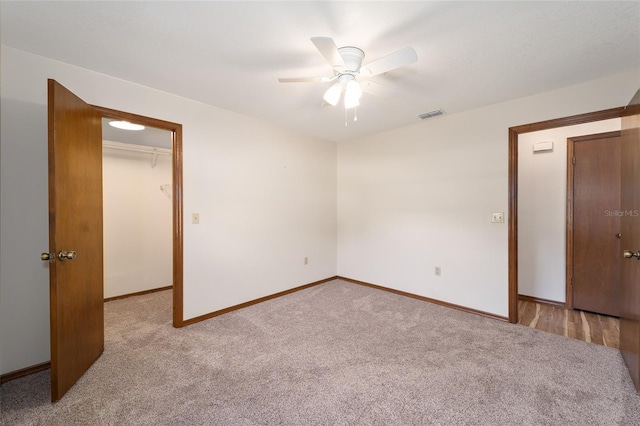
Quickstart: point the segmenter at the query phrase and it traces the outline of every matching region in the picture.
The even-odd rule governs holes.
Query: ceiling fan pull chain
[[[344,112],[345,110],[345,127],[349,126],[348,125],[348,111],[346,107],[345,106]]]
[[[354,107],[354,122],[358,121],[357,120],[357,107]]]

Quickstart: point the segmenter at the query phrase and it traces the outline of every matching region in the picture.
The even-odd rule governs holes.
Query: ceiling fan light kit
[[[311,40],[318,50],[333,69],[334,76],[330,78],[322,77],[280,78],[279,81],[284,83],[295,82],[331,82],[337,80],[325,92],[323,98],[326,103],[333,106],[337,105],[344,91],[343,99],[345,110],[359,106],[363,90],[360,80],[375,76],[408,65],[417,61],[417,54],[413,48],[407,47],[392,53],[366,65],[361,72],[362,64],[365,55],[363,50],[352,46],[338,48],[331,37],[312,37]]]
[[[344,90],[344,105],[346,109],[350,109],[359,105],[359,101],[363,92],[361,86],[353,74],[344,73],[339,76],[339,81],[330,86],[325,93],[323,97],[324,101],[333,106],[336,106],[340,99]]]
[[[352,108],[359,106],[359,101],[362,95],[362,89],[357,81],[353,78],[347,82],[345,89],[344,102],[346,110]]]
[[[341,96],[342,90],[342,85],[339,81],[331,86],[327,90],[324,95],[323,98],[327,103],[333,106],[336,106]]]

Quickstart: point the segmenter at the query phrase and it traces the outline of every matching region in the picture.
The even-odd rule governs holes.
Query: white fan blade
[[[312,37],[311,40],[314,44],[318,50],[323,56],[328,63],[332,66],[332,68],[345,66],[344,61],[338,50],[338,49],[333,39],[329,37]]]
[[[417,55],[415,51],[412,47],[406,47],[379,59],[362,67],[360,71],[361,75],[364,77],[374,76],[380,74],[408,65],[417,61]]]
[[[396,94],[396,90],[392,88],[383,85],[369,80],[363,80],[365,81],[360,81],[360,85],[363,91],[374,96],[382,98],[389,98]]]
[[[298,78],[278,78],[278,81],[282,83],[301,82],[328,82],[334,79],[332,78],[320,77],[302,77]]]

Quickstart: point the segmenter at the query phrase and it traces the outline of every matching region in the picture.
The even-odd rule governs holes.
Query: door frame
[[[183,315],[183,200],[183,174],[182,125],[180,124],[98,106],[91,105],[105,118],[124,120],[134,123],[169,131],[171,132],[172,148],[172,224],[173,266],[172,317],[173,326],[177,328],[184,326]]]
[[[518,209],[518,140],[520,134],[555,128],[587,123],[622,117],[624,106],[610,109],[533,123],[508,128],[508,315],[509,323],[518,323],[518,219],[517,215]]]
[[[573,160],[575,149],[575,144],[582,141],[612,138],[621,136],[621,130],[608,132],[567,138],[567,193],[566,216],[566,294],[565,308],[569,309],[573,309],[573,261],[574,250],[573,241],[574,209],[574,171],[575,165]]]

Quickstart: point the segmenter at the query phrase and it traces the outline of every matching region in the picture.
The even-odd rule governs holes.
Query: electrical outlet
[[[200,223],[199,218],[199,213],[192,213],[192,224],[198,224]]]
[[[491,222],[494,223],[504,223],[504,213],[502,212],[494,212],[492,213]]]
[[[304,265],[307,265],[308,263],[308,257],[304,257]]]
[[[441,267],[437,266],[436,266],[434,270],[435,276],[441,276]]]

